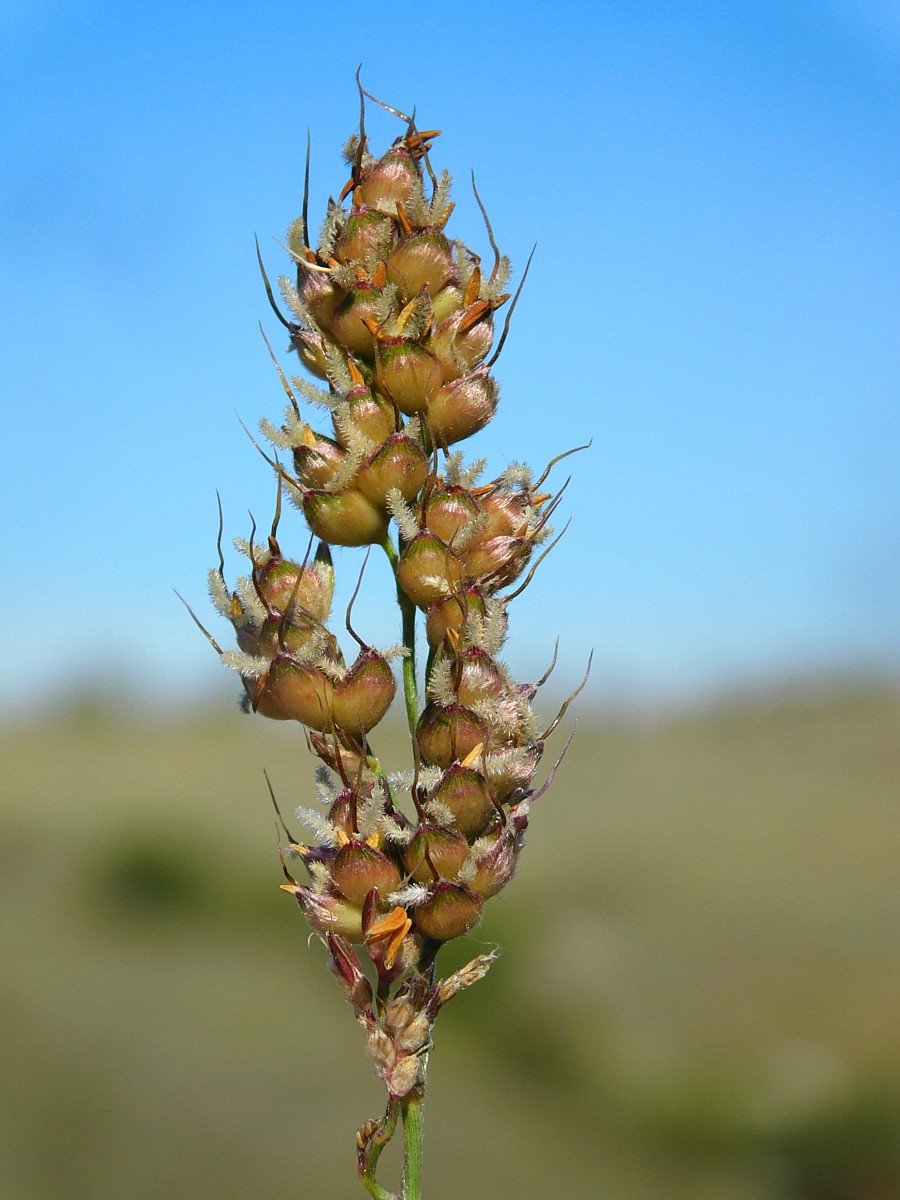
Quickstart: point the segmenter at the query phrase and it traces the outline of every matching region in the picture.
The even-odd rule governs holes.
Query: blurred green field
[[[653,719],[582,715],[575,743],[553,787],[536,809],[521,873],[450,960],[498,943],[505,949],[488,978],[442,1013],[430,1066],[425,1171],[427,1200],[552,1197],[656,1200],[893,1200],[900,1197],[900,811],[900,694],[879,687],[838,685],[740,699]],[[296,731],[234,713],[139,718],[86,703],[0,728],[0,931],[0,1200],[265,1200],[275,1196],[336,1200],[365,1194],[354,1176],[354,1130],[383,1104],[357,1025],[280,879],[265,767],[286,813],[311,799],[312,761]],[[401,762],[402,738],[389,730],[387,758]]]

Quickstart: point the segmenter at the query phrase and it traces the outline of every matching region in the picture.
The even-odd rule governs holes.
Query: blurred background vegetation
[[[900,690],[839,681],[751,694],[650,716],[581,711],[577,737],[553,787],[537,806],[521,873],[463,944],[446,950],[447,965],[499,943],[504,951],[487,980],[448,1007],[437,1027],[427,1111],[426,1193],[430,1199],[562,1196],[657,1200],[892,1200],[900,1195],[900,972],[897,796],[900,792]],[[364,1057],[362,1035],[294,904],[281,892],[272,815],[262,771],[267,769],[286,814],[311,797],[312,762],[297,730],[213,709],[162,716],[85,696],[0,727],[0,876],[3,947],[0,971],[0,1195],[6,1200],[241,1200],[291,1195],[328,1200],[364,1194],[354,1177],[354,1131],[383,1106],[381,1088]],[[388,760],[403,758],[402,733],[388,729],[377,742]]]

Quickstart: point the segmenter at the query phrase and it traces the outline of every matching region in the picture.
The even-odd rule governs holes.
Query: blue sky
[[[306,126],[313,136],[311,215],[317,220],[345,177],[338,151],[357,121],[356,64],[369,90],[443,130],[433,157],[456,177],[455,235],[488,252],[467,180],[473,166],[501,246],[521,269],[534,241],[538,252],[497,372],[503,392],[499,416],[470,446],[498,470],[513,458],[535,463],[592,437],[592,450],[570,461],[572,529],[513,611],[508,659],[522,676],[540,668],[560,631],[562,676],[573,678],[594,646],[596,698],[674,697],[811,671],[864,667],[900,669],[900,381],[899,12],[894,3],[530,3],[442,6],[153,3],[21,0],[0,14],[0,110],[4,132],[0,255],[3,578],[8,630],[4,649],[5,707],[26,705],[83,681],[179,700],[232,687],[170,591],[176,586],[206,615],[204,569],[214,561],[215,489],[221,490],[229,533],[247,533],[249,507],[263,524],[272,508],[272,481],[236,421],[278,416],[282,397],[257,327],[282,344],[256,274],[254,232],[275,275],[285,262],[276,241],[300,210]],[[368,575],[364,629],[376,644],[396,640],[392,611],[375,598],[388,582],[379,564]],[[372,144],[387,144],[399,130],[388,116],[371,114]],[[347,550],[337,560],[346,591],[354,582],[360,556]],[[300,518],[282,527],[284,547],[303,553]]]

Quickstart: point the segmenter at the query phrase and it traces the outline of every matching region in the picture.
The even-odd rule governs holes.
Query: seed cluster
[[[403,1097],[417,1084],[420,1060],[439,1006],[486,971],[491,956],[481,956],[448,980],[435,982],[433,963],[439,945],[466,933],[479,921],[484,904],[511,880],[524,842],[537,769],[549,729],[540,734],[531,704],[538,686],[515,682],[498,656],[506,635],[508,602],[531,580],[557,499],[518,464],[487,484],[480,484],[481,464],[468,467],[454,446],[487,425],[498,406],[499,389],[491,373],[495,314],[507,301],[508,261],[500,254],[485,216],[495,264],[487,275],[476,253],[444,232],[453,207],[448,173],[434,176],[428,155],[437,131],[419,132],[412,124],[379,159],[369,155],[363,130],[344,150],[352,174],[338,201],[331,201],[317,246],[310,246],[305,210],[287,236],[297,275],[281,281],[292,348],[323,387],[279,373],[288,402],[281,424],[262,423],[282,491],[302,510],[313,537],[302,561],[284,556],[277,539],[277,516],[267,543],[237,543],[250,560],[250,572],[232,589],[226,585],[221,556],[209,579],[213,602],[234,627],[238,650],[219,653],[240,674],[249,708],[267,717],[300,722],[319,760],[319,796],[326,807],[302,813],[316,834],[312,845],[288,836],[285,886],[329,948],[331,966],[368,1034],[369,1052],[392,1097]],[[394,701],[396,685],[388,654],[368,646],[346,622],[360,650],[349,666],[328,623],[335,586],[330,546],[382,546],[393,566],[404,629],[404,689],[415,767],[404,777],[384,773],[368,738]],[[427,648],[425,704],[418,705],[414,656],[417,612],[423,614]],[[329,414],[329,433],[318,432],[303,418],[299,397]],[[287,869],[290,859],[302,861],[309,878],[298,883]]]

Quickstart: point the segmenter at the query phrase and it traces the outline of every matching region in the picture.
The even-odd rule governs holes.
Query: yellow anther
[[[491,311],[491,305],[488,301],[476,299],[469,304],[463,314],[457,327],[460,334],[466,333],[478,323],[483,317]]]
[[[476,763],[483,753],[484,749],[484,743],[478,743],[466,756],[462,761],[460,765],[465,768],[470,768]]]
[[[379,918],[371,925],[365,935],[366,945],[381,941],[387,942],[384,958],[384,965],[388,970],[393,967],[402,942],[412,927],[412,922],[403,906],[396,906],[390,912]]]
[[[413,231],[413,227],[408,215],[402,203],[397,201],[396,206],[397,216],[406,235],[410,235]]]
[[[442,215],[436,223],[439,229],[443,229],[447,222],[455,207],[455,201],[450,201]]]
[[[482,279],[480,268],[476,265],[470,277],[464,292],[463,301],[463,307],[467,308],[477,300],[480,294]]]
[[[403,307],[396,320],[397,333],[402,333],[405,327],[416,311],[417,303],[416,299],[412,299]]]

